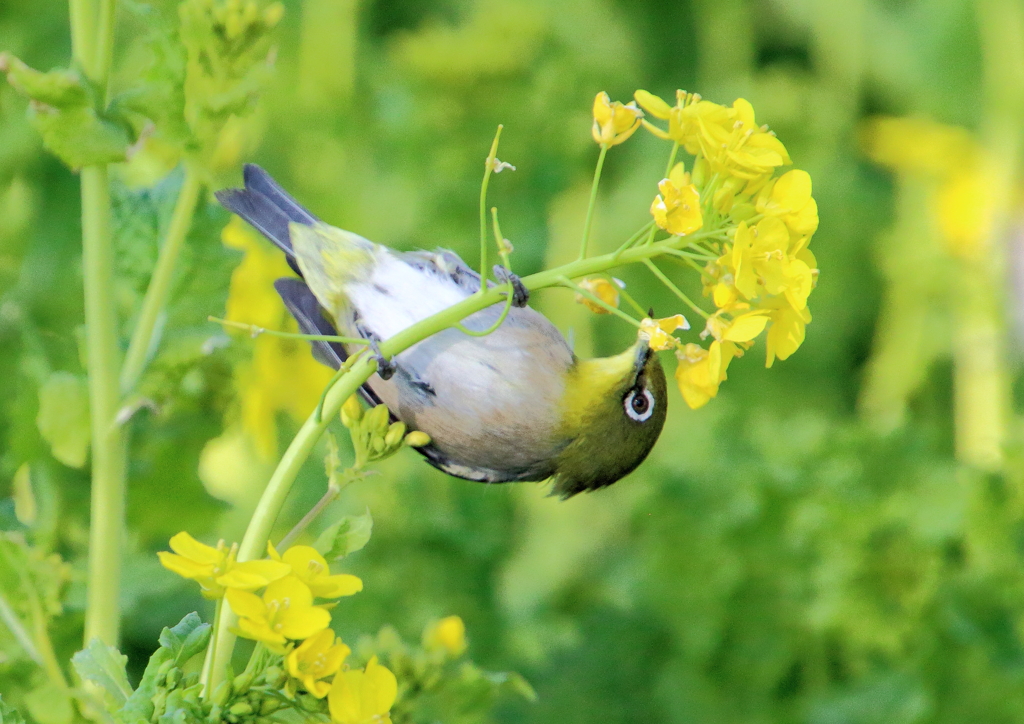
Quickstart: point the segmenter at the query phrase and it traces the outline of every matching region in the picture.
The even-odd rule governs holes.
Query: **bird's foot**
[[[529,299],[530,293],[523,283],[519,276],[515,274],[502,265],[494,265],[493,270],[496,279],[502,283],[510,282],[512,286],[512,305],[519,308],[526,307]]]
[[[377,340],[371,340],[368,345],[371,357],[377,361],[377,374],[383,380],[387,380],[391,378],[397,369],[397,364],[392,360],[385,357],[381,351]]]

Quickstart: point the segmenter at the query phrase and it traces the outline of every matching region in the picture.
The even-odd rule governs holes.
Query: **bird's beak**
[[[633,376],[634,384],[639,376],[646,366],[649,359],[653,353],[647,340],[639,338],[635,346],[635,354],[633,370]]]

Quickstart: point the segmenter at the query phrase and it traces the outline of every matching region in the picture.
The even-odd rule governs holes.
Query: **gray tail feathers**
[[[219,202],[230,211],[240,216],[286,253],[290,266],[296,268],[289,232],[289,223],[312,225],[319,220],[295,200],[262,168],[254,164],[247,164],[244,168],[245,189],[222,189],[215,194]]]
[[[275,281],[274,286],[290,312],[296,320],[304,334],[315,335],[337,336],[338,332],[330,321],[315,296],[303,280],[292,278],[282,278]],[[340,368],[349,355],[341,343],[317,340],[311,342],[313,356],[319,362],[336,370]],[[367,385],[363,385],[359,391],[368,404],[372,406],[381,404],[381,400]]]
[[[317,299],[303,280],[292,278],[282,278],[275,281],[274,285],[285,305],[297,321],[304,334],[336,336],[338,333],[333,325],[327,318]],[[347,352],[339,342],[311,341],[313,357],[321,363],[337,370],[347,358]]]

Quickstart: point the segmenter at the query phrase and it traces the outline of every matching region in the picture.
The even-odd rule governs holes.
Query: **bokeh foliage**
[[[765,373],[756,354],[735,362],[719,398],[695,413],[677,399],[651,460],[611,489],[559,504],[536,485],[484,486],[444,477],[406,451],[346,491],[334,515],[372,510],[376,528],[370,544],[348,560],[367,587],[334,616],[347,642],[391,624],[409,640],[429,621],[453,613],[466,620],[473,658],[488,669],[521,671],[539,693],[537,703],[505,703],[492,719],[512,722],[1024,722],[1024,481],[1018,422],[1010,422],[1004,462],[972,467],[956,461],[953,346],[962,317],[930,308],[925,334],[875,335],[893,326],[892,299],[943,299],[960,269],[937,258],[926,193],[871,162],[863,145],[864,120],[877,115],[925,116],[988,140],[995,119],[991,16],[1015,22],[997,0],[805,1],[788,0],[500,2],[496,0],[294,0],[275,31],[275,65],[254,116],[205,141],[227,183],[246,160],[258,161],[322,218],[398,248],[445,246],[473,258],[480,163],[497,123],[505,124],[501,157],[518,168],[495,179],[491,191],[521,274],[572,258],[583,221],[595,148],[589,136],[589,104],[598,89],[624,100],[638,86],[668,98],[678,86],[725,104],[745,96],[812,177],[822,223],[814,244],[822,275],[806,342],[799,353]],[[224,313],[232,272],[244,263],[274,278],[270,251],[224,232],[227,215],[203,198],[187,242],[160,351],[142,386],[146,404],[133,421],[123,650],[136,681],[161,629],[204,605],[194,590],[158,567],[154,555],[178,529],[208,540],[237,540],[279,448],[316,401],[316,385],[293,400],[294,379],[302,347],[259,350],[271,340],[227,337],[205,317]],[[53,447],[52,395],[71,400],[83,377],[77,179],[43,150],[16,92],[0,83],[0,480],[13,482],[26,462],[38,506],[37,544],[70,560],[69,585],[54,635],[61,661],[79,647],[89,480],[73,438]],[[114,177],[121,319],[136,312],[181,180],[173,139],[156,138]],[[665,159],[652,139],[640,134],[608,157],[593,247],[609,251],[643,222]],[[59,3],[6,0],[0,8],[0,45],[38,69],[67,64],[67,10]],[[177,17],[170,2],[122,3],[113,92],[127,91],[166,45],[159,29]],[[634,331],[573,304],[567,292],[549,290],[538,303],[585,355],[622,349]],[[278,536],[321,495],[324,473],[316,461],[307,464]],[[872,378],[904,412],[881,426],[862,402],[869,359]],[[17,657],[0,661],[0,691],[22,707],[29,667]],[[639,270],[623,278],[668,315],[678,304]],[[0,549],[0,588],[11,591],[7,557],[24,555],[16,532]],[[890,340],[908,354],[880,367],[874,353]],[[241,321],[284,324],[278,307]],[[20,529],[10,500],[0,508],[4,529]],[[1003,302],[1011,321],[1021,291],[1008,284]],[[140,97],[139,106],[167,107],[168,98]],[[1019,378],[1019,358],[1007,352],[1010,377]],[[1018,246],[992,251],[1013,261]],[[16,648],[1,625],[2,649]]]

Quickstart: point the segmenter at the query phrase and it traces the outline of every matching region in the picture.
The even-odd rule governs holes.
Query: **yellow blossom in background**
[[[233,545],[230,549],[221,540],[215,548],[198,542],[186,532],[181,532],[170,538],[170,546],[174,553],[161,551],[157,554],[163,567],[185,578],[195,580],[200,584],[203,596],[209,599],[220,598],[228,588],[244,591],[254,591],[289,574],[291,570],[289,566],[274,561],[260,560],[238,563],[235,559],[237,547]]]
[[[337,673],[352,650],[337,638],[333,630],[325,629],[306,639],[303,643],[288,654],[286,658],[286,664],[289,675],[300,682],[309,693],[320,699],[327,695],[332,685],[322,680]]]
[[[397,680],[391,671],[378,663],[377,657],[373,656],[363,670],[338,671],[328,695],[329,708],[332,721],[336,724],[390,724],[391,720],[389,714],[397,696]]]
[[[596,95],[593,106],[593,119],[592,136],[597,143],[603,146],[611,146],[621,144],[631,136],[640,125],[643,114],[634,101],[624,105],[620,101],[611,102],[607,93],[603,91]]]
[[[278,553],[274,547],[268,543],[268,552],[272,559],[288,565],[293,575],[305,584],[314,596],[322,598],[335,598],[352,595],[362,590],[363,584],[359,577],[349,574],[332,575],[327,562],[320,553],[310,546],[300,545],[290,547],[283,555]]]
[[[735,343],[714,340],[707,351],[697,344],[689,343],[676,350],[676,354],[678,361],[675,376],[681,394],[691,410],[700,408],[717,395],[720,383],[726,379],[728,366],[734,357],[738,355],[739,351]]]
[[[973,167],[959,170],[948,178],[937,191],[934,200],[934,212],[939,222],[939,226],[950,252],[957,256],[968,259],[977,257],[985,248],[991,236],[994,222],[996,198],[989,175],[980,168]]]
[[[453,615],[441,619],[427,626],[424,630],[422,640],[424,648],[431,650],[444,650],[450,657],[457,657],[464,653],[467,647],[465,625],[461,618]]]
[[[677,163],[670,172],[669,177],[659,182],[659,193],[652,203],[650,211],[657,225],[671,234],[681,236],[691,233],[701,228],[703,224],[699,193],[690,180],[690,175],[684,171],[683,163]]]
[[[305,419],[318,403],[323,389],[332,376],[330,370],[313,359],[307,342],[263,335],[253,340],[253,356],[250,363],[240,366],[235,375],[240,397],[242,423],[263,459],[271,459],[277,452],[277,414],[284,411],[297,421]],[[299,331],[274,289],[273,282],[278,278],[294,275],[279,251],[260,238],[239,217],[233,217],[221,234],[224,245],[243,251],[245,255],[231,277],[226,316],[228,320],[276,330]]]
[[[283,654],[288,640],[303,640],[328,627],[331,615],[322,608],[313,605],[313,595],[308,586],[296,577],[289,575],[268,585],[262,597],[249,592],[232,589],[227,589],[226,598],[233,612],[239,617],[238,632],[243,637],[262,642],[273,652]]]
[[[588,277],[577,282],[578,286],[612,307],[618,307],[620,300],[619,288],[614,282],[602,277]],[[576,302],[582,304],[592,311],[598,314],[607,314],[611,312],[581,294],[577,293],[575,297]]]
[[[638,335],[641,339],[645,339],[653,351],[662,351],[674,348],[679,345],[679,340],[672,335],[673,331],[689,329],[689,324],[681,313],[668,318],[658,319],[646,318],[642,320]]]

